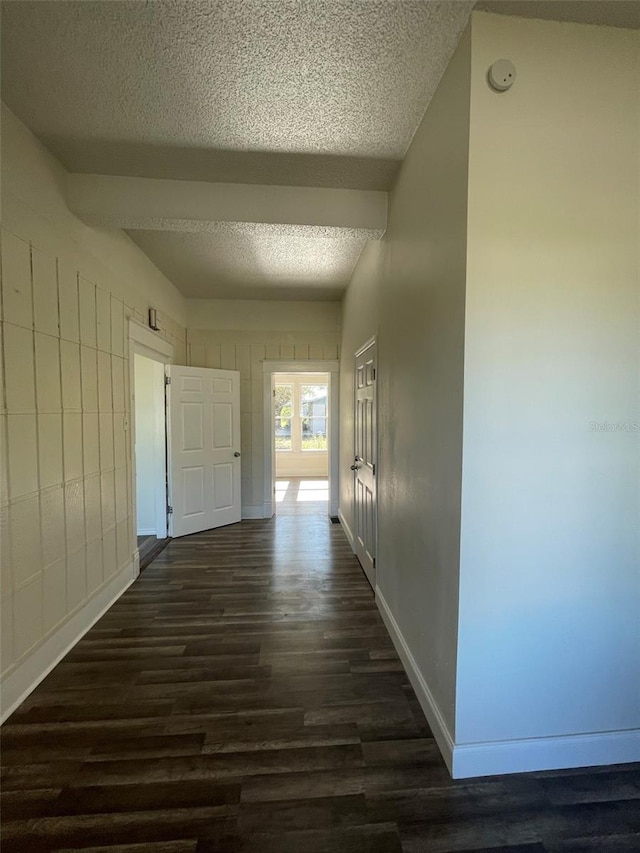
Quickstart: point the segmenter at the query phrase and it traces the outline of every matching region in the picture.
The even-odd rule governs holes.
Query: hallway
[[[122,597],[3,726],[3,851],[83,850],[172,853],[259,851],[266,853],[418,853],[425,851],[620,851],[638,849],[640,783],[637,765],[452,782],[374,604],[373,594],[341,530],[321,512],[283,513],[268,521],[252,521],[172,541]]]

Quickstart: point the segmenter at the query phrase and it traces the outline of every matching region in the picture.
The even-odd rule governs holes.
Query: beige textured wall
[[[261,517],[264,500],[264,465],[263,360],[284,361],[334,360],[339,358],[340,342],[340,331],[265,331],[188,329],[188,365],[239,370],[241,375],[241,429],[242,495],[243,513],[249,517]],[[313,325],[312,315],[308,316],[307,326]]]
[[[173,342],[177,361],[185,359],[184,304],[180,295],[123,233],[91,230],[70,214],[64,201],[64,170],[9,111],[3,109],[2,144],[2,370],[0,534],[2,577],[2,674],[8,678],[72,616],[78,616],[106,585],[130,569],[136,544],[132,523],[131,462],[126,424],[129,414],[128,318],[135,316],[144,322],[149,304],[159,308],[164,337]],[[2,695],[6,704],[13,699],[10,689]]]

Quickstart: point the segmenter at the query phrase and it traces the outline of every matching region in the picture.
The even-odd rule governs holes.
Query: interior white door
[[[179,366],[168,366],[167,404],[169,495],[169,503],[171,507],[169,533],[173,538],[241,521],[240,414],[240,373],[236,371]]]
[[[376,345],[374,341],[355,355],[355,408],[354,412],[355,438],[354,444],[355,454],[354,462],[351,467],[354,473],[354,526],[355,552],[371,585],[375,588],[377,522],[377,420],[376,397]]]

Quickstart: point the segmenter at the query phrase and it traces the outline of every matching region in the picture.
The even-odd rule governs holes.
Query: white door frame
[[[337,517],[339,497],[339,360],[291,361],[272,361],[264,360],[263,365],[263,387],[264,391],[263,402],[264,438],[264,518],[271,518],[275,512],[275,445],[273,423],[273,378],[275,373],[326,373],[329,377],[329,431],[328,454],[329,490],[329,515]]]
[[[135,545],[134,554],[134,577],[139,576],[139,552],[137,546],[137,498],[135,444],[135,355],[141,355],[164,365],[173,363],[174,355],[173,345],[134,318],[130,318],[128,331],[129,357],[129,390],[130,420],[129,439],[130,479],[132,499],[131,513],[133,522],[133,537]],[[156,506],[165,506],[165,512],[157,516],[158,528],[158,538],[165,538],[167,534],[166,501],[166,492],[163,488],[162,494],[156,495]],[[164,415],[164,401],[162,405]]]

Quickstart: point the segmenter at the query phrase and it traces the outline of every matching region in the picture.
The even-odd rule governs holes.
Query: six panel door
[[[376,346],[375,342],[356,355],[355,368],[355,404],[354,417],[355,431],[354,442],[355,456],[353,465],[354,475],[354,526],[355,552],[371,585],[375,590],[375,576],[377,521],[377,492],[376,488],[377,444],[376,375]]]
[[[240,417],[240,375],[238,371],[178,366],[168,366],[167,407],[169,492],[172,511],[170,518],[170,536],[177,537],[237,522],[241,520]]]

